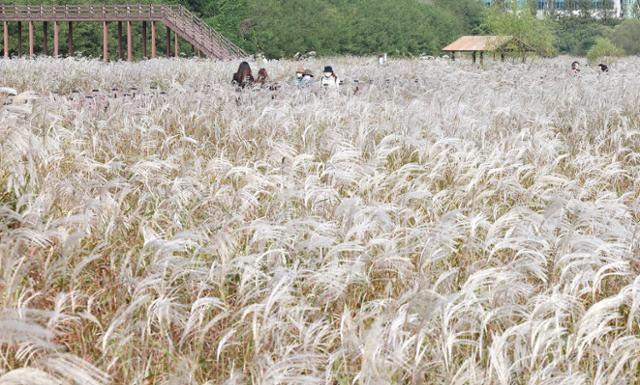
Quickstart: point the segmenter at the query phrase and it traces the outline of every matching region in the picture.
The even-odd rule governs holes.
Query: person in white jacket
[[[331,66],[325,66],[323,73],[323,75],[320,81],[321,85],[326,88],[335,88],[339,87],[340,82],[337,76],[333,70]]]

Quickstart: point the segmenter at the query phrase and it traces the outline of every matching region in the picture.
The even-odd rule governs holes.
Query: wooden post
[[[104,20],[103,25],[103,57],[104,63],[108,63],[108,22]]]
[[[143,58],[147,58],[147,25],[146,21],[142,21],[142,48]]]
[[[170,57],[171,53],[171,31],[169,27],[167,25],[166,27],[166,56],[169,57]]]
[[[28,23],[29,39],[29,54],[30,58],[34,58],[34,36],[33,21],[29,21]]]
[[[123,60],[124,57],[123,52],[123,41],[122,43],[123,36],[123,32],[122,21],[118,21],[118,56],[119,60]]]
[[[455,61],[455,52],[451,52],[451,55],[452,61]]]
[[[4,20],[3,27],[3,40],[4,54],[4,58],[7,59],[9,58],[9,48],[8,29],[8,22]]]
[[[526,51],[523,51],[522,63],[525,63],[526,61]]]
[[[127,61],[130,62],[132,61],[132,23],[131,21],[127,21]]]
[[[68,24],[68,52],[69,56],[73,56],[74,54],[73,32],[73,25],[71,21],[69,21]]]
[[[179,37],[178,33],[175,33],[174,31],[174,41],[175,57],[178,58],[179,58],[180,48]]]
[[[58,21],[54,21],[54,52],[53,54],[55,58],[59,58],[59,23]]]
[[[481,51],[480,54],[480,63],[482,66],[483,62],[483,53],[485,52]]]
[[[17,34],[18,42],[17,46],[18,52],[18,57],[22,57],[23,53],[22,44],[22,22],[20,21],[17,22],[18,26]]]
[[[46,57],[48,54],[48,22],[44,21],[46,22],[43,22],[43,53]]]
[[[476,51],[473,51],[472,53],[473,63],[475,64],[477,60],[476,59]]]
[[[505,54],[503,53],[501,53],[501,61],[504,62],[505,60]]]
[[[156,58],[157,53],[156,40],[156,28],[155,21],[151,21],[151,56],[152,58]]]

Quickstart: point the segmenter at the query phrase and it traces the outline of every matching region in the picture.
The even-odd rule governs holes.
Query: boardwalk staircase
[[[179,5],[160,5],[156,4],[142,5],[6,5],[0,4],[0,22],[18,21],[67,22],[77,21],[100,22],[125,21],[148,21],[161,22],[208,57],[224,60],[228,60],[246,57],[246,53],[183,6]]]

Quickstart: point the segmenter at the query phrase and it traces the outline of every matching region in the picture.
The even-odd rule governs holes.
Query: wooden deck
[[[224,60],[246,57],[246,53],[183,6],[179,5],[87,5],[0,5],[0,19],[3,23],[3,42],[5,58],[9,58],[9,23],[14,22],[18,23],[18,56],[22,55],[21,43],[22,23],[27,23],[29,30],[29,55],[34,56],[33,27],[34,22],[43,22],[43,47],[46,53],[48,38],[48,24],[53,22],[54,56],[59,56],[59,23],[64,22],[69,23],[69,33],[68,40],[69,54],[73,55],[73,22],[102,22],[103,28],[104,62],[108,61],[108,23],[118,22],[119,55],[122,60],[122,24],[127,23],[127,60],[132,61],[132,23],[141,22],[143,37],[143,56],[146,57],[147,23],[151,31],[151,58],[156,57],[156,34],[157,22],[166,25],[168,47],[171,39],[171,31],[174,31],[174,56],[180,56],[179,37],[190,43],[195,49],[209,57]]]

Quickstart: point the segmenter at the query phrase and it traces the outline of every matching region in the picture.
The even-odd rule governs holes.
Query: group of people
[[[340,86],[341,82],[331,66],[325,66],[322,75],[319,80],[316,80],[312,71],[301,66],[296,71],[292,84],[299,88],[309,87],[317,83],[326,88],[336,88]],[[270,78],[265,68],[260,68],[258,75],[255,79],[250,66],[245,60],[239,66],[237,72],[233,74],[232,84],[242,89],[253,86],[267,86]],[[268,87],[272,89],[276,88],[275,84]]]
[[[270,78],[265,68],[259,68],[258,74],[256,78],[254,78],[250,65],[246,62],[242,62],[239,66],[238,71],[233,75],[232,84],[233,84],[241,88],[245,88],[251,86],[255,84],[260,85],[266,85]]]
[[[570,75],[575,76],[581,75],[580,74],[581,70],[580,69],[580,65],[578,61],[575,61],[571,63]],[[609,72],[609,67],[605,64],[601,63],[597,65],[599,68],[601,72]]]
[[[295,77],[292,84],[300,88],[304,87],[308,87],[315,84],[314,76],[312,71],[303,67],[299,67],[296,71]],[[319,84],[324,87],[331,88],[337,88],[341,83],[339,79],[331,66],[325,66],[324,68],[322,77],[319,80]]]
[[[296,71],[291,85],[301,88],[309,87],[315,84],[319,84],[324,88],[338,88],[342,83],[331,66],[325,66],[321,78],[316,80],[314,74],[310,69],[306,69],[301,65]],[[238,71],[233,76],[232,83],[242,89],[252,86],[257,86],[264,87],[269,82],[270,78],[265,68],[260,68],[256,78],[253,77],[251,68],[248,62],[244,61],[239,65]],[[580,75],[581,70],[579,61],[575,61],[571,63],[570,75],[575,76]],[[605,64],[600,63],[598,66],[601,72],[609,72],[609,67]],[[277,89],[276,85],[270,84],[269,89]]]

